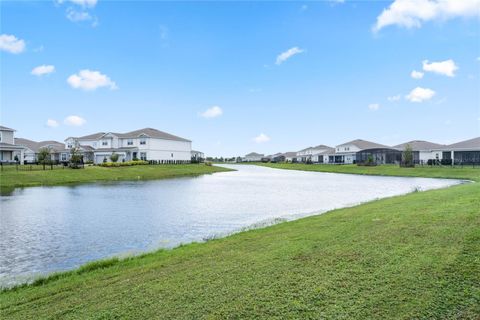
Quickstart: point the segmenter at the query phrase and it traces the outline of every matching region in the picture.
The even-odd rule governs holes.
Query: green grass
[[[17,187],[24,187],[44,185],[60,185],[101,181],[134,180],[145,180],[169,178],[207,174],[224,171],[229,171],[229,169],[213,166],[208,166],[201,164],[183,164],[179,165],[143,165],[127,167],[111,168],[107,168],[95,166],[88,166],[83,169],[63,169],[28,171],[26,170],[15,171],[13,166],[0,173],[0,185],[2,193],[6,193]]]
[[[171,250],[164,250],[121,261],[97,262],[80,269],[36,283],[0,293],[0,319],[276,319],[479,319],[480,313],[480,183],[472,183],[439,190],[421,192],[385,199],[269,227],[245,232],[199,244],[190,244]],[[390,167],[367,168],[329,166],[333,170],[351,170],[351,172],[402,175],[459,178],[480,181],[480,169],[439,168],[429,171],[421,168],[405,171]],[[310,166],[323,170],[323,166]]]

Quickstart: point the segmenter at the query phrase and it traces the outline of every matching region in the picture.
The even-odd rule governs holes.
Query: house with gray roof
[[[23,165],[24,151],[24,147],[16,145],[14,136],[15,130],[4,126],[0,126],[0,162],[5,163],[14,163],[18,161]]]
[[[32,163],[37,162],[39,153],[41,149],[48,149],[50,153],[51,161],[60,161],[60,153],[65,149],[63,143],[57,141],[51,140],[37,142],[35,141],[23,138],[15,138],[15,144],[24,147],[24,159],[23,157],[25,163]]]
[[[251,153],[245,155],[242,160],[244,162],[257,162],[262,160],[263,157],[264,159],[264,154],[260,154],[255,152],[251,152]]]
[[[328,146],[322,144],[313,147],[309,147],[301,150],[296,153],[296,160],[299,162],[304,162],[323,163],[328,161],[326,161],[328,158],[328,154],[331,153],[332,148]],[[324,155],[327,155],[327,158],[324,158]]]
[[[442,151],[446,146],[444,145],[422,140],[415,140],[407,142],[397,145],[393,146],[393,148],[403,152],[408,145],[411,148],[413,156],[413,162],[416,164],[426,164],[430,160],[442,160]]]
[[[356,156],[357,152],[368,149],[378,149],[391,148],[388,146],[369,141],[360,139],[356,139],[336,146],[335,149],[335,154],[331,156],[333,156],[333,162],[329,163],[340,163],[349,164],[356,163]]]
[[[119,155],[119,161],[128,161],[137,159],[142,160],[153,160],[162,163],[187,163],[191,161],[191,141],[187,139],[152,128],[144,128],[124,133],[110,132],[101,132],[79,137],[70,137],[65,140],[65,151],[61,155],[61,161],[67,161],[69,157],[69,150],[74,147],[78,148],[83,156],[85,161],[91,161],[95,163],[100,163],[110,161],[110,157],[114,153]]]
[[[443,150],[443,159],[448,159],[453,160],[451,164],[480,164],[480,136],[475,138],[466,140],[445,146],[442,150]]]

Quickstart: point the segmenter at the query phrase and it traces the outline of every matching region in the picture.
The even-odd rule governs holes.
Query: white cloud
[[[387,26],[396,25],[403,27],[410,28],[416,27],[417,28],[421,27],[422,23],[433,20],[446,20],[459,17],[469,17],[480,16],[480,0],[396,0],[378,16],[373,31],[376,32]]]
[[[399,94],[397,95],[387,97],[387,100],[391,102],[399,101],[401,99],[401,95]]]
[[[213,118],[221,116],[223,114],[223,110],[218,106],[212,106],[212,107],[207,109],[207,110],[200,114],[202,117],[207,118]]]
[[[59,124],[56,120],[50,119],[48,119],[46,123],[47,126],[52,128],[60,126],[59,125]]]
[[[308,5],[305,4],[300,7],[300,11],[302,11],[302,12],[307,10],[308,9]]]
[[[86,21],[91,20],[94,18],[86,11],[78,11],[71,8],[68,8],[66,11],[66,16],[70,21],[75,22]]]
[[[118,88],[114,82],[106,75],[102,74],[98,71],[92,71],[87,69],[83,69],[78,74],[74,74],[70,76],[67,80],[71,87],[77,89],[82,89],[87,91],[91,91],[101,87],[107,87],[113,90]]]
[[[55,67],[52,65],[42,65],[35,67],[31,72],[32,75],[40,76],[45,75],[51,73],[55,71]]]
[[[288,59],[297,54],[305,52],[304,51],[304,50],[297,47],[293,47],[287,50],[288,51],[283,52],[277,56],[276,60],[276,64],[279,65],[284,62]]]
[[[67,0],[70,2],[83,7],[84,7],[94,8],[98,1],[96,0]],[[62,3],[65,1],[63,0],[58,0],[58,3]]]
[[[424,75],[424,73],[419,71],[413,70],[411,73],[411,77],[415,79],[422,79]]]
[[[24,40],[16,38],[14,35],[1,34],[3,35],[0,35],[0,50],[9,52],[15,54],[22,53],[25,49],[25,44]]]
[[[452,59],[451,59],[439,62],[431,62],[430,64],[428,60],[425,60],[421,63],[423,63],[423,70],[429,72],[433,72],[439,74],[445,75],[450,77],[454,77],[455,75],[455,71],[458,70],[458,67]]]
[[[81,126],[85,124],[86,122],[87,121],[83,118],[79,116],[75,115],[70,115],[64,119],[64,123],[67,125],[74,126]]]
[[[373,104],[369,104],[368,107],[370,110],[375,111],[379,109],[380,107],[381,106],[377,103],[371,103]]]
[[[433,90],[426,88],[417,87],[411,91],[405,98],[411,102],[422,102],[430,99],[436,94]]]
[[[263,133],[261,133],[261,134],[254,138],[253,139],[254,142],[259,143],[264,143],[270,141],[271,139],[270,137]]]

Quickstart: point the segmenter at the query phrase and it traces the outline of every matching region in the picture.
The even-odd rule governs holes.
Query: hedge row
[[[99,164],[98,165],[98,166],[107,167],[117,167],[128,166],[143,165],[147,165],[149,164],[148,161],[138,160],[134,160],[136,161],[117,162],[106,162]]]

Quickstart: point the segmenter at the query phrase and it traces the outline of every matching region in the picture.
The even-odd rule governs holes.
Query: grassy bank
[[[201,244],[192,244],[168,251],[162,251],[127,260],[93,264],[82,269],[38,284],[0,293],[0,319],[35,319],[42,318],[82,319],[139,318],[175,319],[372,319],[410,319],[414,318],[447,319],[479,319],[480,312],[480,183],[475,183],[390,198],[270,227],[246,232]],[[408,170],[410,176],[437,176],[480,181],[480,170],[444,168],[429,172]],[[376,173],[403,175],[389,167],[378,167]],[[362,174],[366,168],[329,166],[334,170],[356,170]]]
[[[228,169],[200,164],[183,164],[181,165],[143,165],[127,167],[111,168],[107,168],[95,166],[89,166],[84,169],[68,169],[42,170],[30,171],[24,170],[16,171],[14,166],[0,173],[0,187],[4,193],[17,187],[23,187],[45,185],[59,185],[100,181],[133,180],[142,180],[159,179],[215,173],[215,172],[228,171]]]

